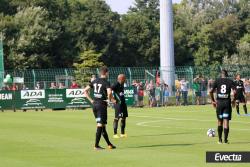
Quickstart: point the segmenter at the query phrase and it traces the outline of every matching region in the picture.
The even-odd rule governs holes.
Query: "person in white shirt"
[[[188,99],[187,101],[188,93],[188,83],[185,79],[184,77],[180,82],[181,87],[181,91],[183,100],[183,105],[185,105],[183,106],[188,105]]]

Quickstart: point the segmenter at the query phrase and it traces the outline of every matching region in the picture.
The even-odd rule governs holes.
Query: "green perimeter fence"
[[[62,82],[65,86],[65,88],[69,88],[73,80],[81,78],[85,80],[89,81],[92,75],[96,75],[97,76],[99,72],[98,68],[88,68],[80,70],[66,68],[64,69],[37,69],[15,70],[4,70],[4,76],[10,74],[15,82],[19,90],[25,85],[27,89],[34,90],[38,81],[42,87],[39,89],[49,89],[52,82],[56,83],[56,85]],[[202,75],[207,81],[218,77],[219,73],[222,69],[228,70],[230,77],[233,78],[236,73],[240,73],[243,78],[250,78],[250,65],[248,66],[227,66],[201,67],[183,66],[174,68],[175,80],[178,82],[184,78],[188,83],[188,103],[195,103],[195,92],[193,89],[194,82],[194,78],[198,75]],[[127,86],[132,86],[133,81],[141,82],[144,84],[151,81],[155,84],[157,81],[158,76],[160,76],[161,72],[161,68],[157,67],[109,67],[109,81],[113,84],[116,80],[118,74],[122,73],[126,75],[127,79]],[[144,103],[148,103],[146,99],[150,99],[149,94],[144,86]],[[172,85],[169,90],[175,92],[169,95],[176,96],[176,85]],[[161,106],[163,103],[163,92],[161,92]],[[86,82],[85,84],[80,86],[82,87],[86,86]],[[173,98],[173,102],[175,102],[175,98]]]
[[[58,84],[61,82],[67,87],[69,87],[74,79],[76,79],[76,74],[82,74],[82,77],[89,81],[92,75],[98,75],[98,68],[90,68],[79,71],[72,69],[64,68],[66,69],[37,69],[15,70],[4,70],[4,77],[8,74],[15,78],[15,80],[23,79],[23,84],[30,89],[35,88],[37,82],[41,83],[41,84],[44,89],[49,88],[51,83],[54,82]],[[248,66],[232,66],[200,67],[195,67],[187,66],[175,67],[175,79],[178,80],[185,78],[190,83],[192,83],[194,78],[198,75],[202,75],[207,79],[214,79],[218,76],[221,69],[226,69],[229,71],[229,75],[232,77],[237,73],[241,74],[242,78],[250,78],[250,65]],[[157,67],[110,67],[109,70],[109,81],[112,83],[116,81],[117,75],[122,73],[127,76],[127,84],[132,85],[133,80],[144,83],[147,81],[153,80],[155,83],[157,70],[161,74],[161,69]],[[84,75],[87,73],[89,75]]]

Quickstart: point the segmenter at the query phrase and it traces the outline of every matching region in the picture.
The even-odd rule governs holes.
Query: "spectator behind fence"
[[[60,82],[58,88],[61,89],[65,89],[66,88],[64,84],[65,83]]]
[[[250,99],[250,80],[248,79],[246,79],[244,84],[245,88],[246,98],[248,102]]]
[[[183,105],[185,105],[183,106],[188,105],[188,99],[187,101],[188,95],[188,83],[185,79],[184,77],[180,82],[181,88],[181,92],[183,100]]]
[[[201,79],[200,81],[201,77],[202,76],[197,76],[194,80],[193,84],[193,88],[195,95],[195,100],[197,105],[200,105],[201,93]]]
[[[25,86],[27,85],[23,84],[21,88],[23,90],[28,90],[29,88]]]
[[[11,88],[12,91],[17,91],[18,89],[18,85],[14,83]]]
[[[70,87],[71,89],[75,89],[79,88],[79,85],[75,82],[77,81],[73,80],[71,86]]]
[[[150,106],[150,83],[147,81],[146,80],[145,87],[146,94],[148,97],[148,106]]]
[[[207,103],[207,95],[208,81],[205,79],[207,78],[201,77],[200,85],[201,87],[201,104],[204,105]]]
[[[37,82],[36,86],[35,87],[36,90],[43,89],[43,87],[40,82]]]
[[[214,83],[214,80],[213,79],[209,79],[208,82],[208,86],[209,92],[212,88]]]
[[[180,106],[180,104],[181,92],[180,88],[176,88],[176,93],[175,91],[176,99],[176,106]]]
[[[92,81],[96,80],[96,75],[92,75],[91,80],[90,78],[90,82],[94,82]]]
[[[134,91],[134,105],[135,107],[138,106],[138,84],[136,80],[133,80],[132,86]]]
[[[1,89],[4,90],[11,90],[11,88],[8,84],[6,85]]]
[[[140,84],[138,86],[138,103],[139,107],[143,107],[144,103],[143,105],[144,91],[144,86],[142,82],[140,82]]]
[[[55,82],[51,82],[50,87],[50,89],[56,89],[57,87]]]
[[[161,88],[159,83],[156,83],[155,93],[156,105],[158,108],[160,106],[161,94]]]
[[[168,105],[169,99],[169,88],[167,84],[164,84],[163,91],[163,105],[166,106]]]
[[[181,84],[179,80],[175,80],[175,92],[176,102],[176,106],[179,106],[180,104],[180,97],[181,93],[180,88],[181,90]]]
[[[156,102],[155,97],[155,89],[153,81],[151,80],[149,85],[150,85],[149,89],[149,93],[150,107],[154,107],[155,105],[155,100]]]
[[[214,82],[214,80],[213,79],[209,79],[208,82],[208,90],[210,91],[212,89]],[[209,99],[209,103],[211,103],[211,99],[209,97],[208,101]]]

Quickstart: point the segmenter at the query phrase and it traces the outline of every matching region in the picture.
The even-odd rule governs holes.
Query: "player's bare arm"
[[[212,103],[213,106],[216,107],[216,103],[217,104],[214,97],[214,89],[211,89],[210,92],[209,92]]]
[[[89,90],[92,88],[89,86],[88,86],[84,89],[84,93],[87,99],[93,104],[94,101],[93,100],[90,96],[89,94]]]
[[[108,100],[112,102],[112,103],[116,103],[116,101],[112,94],[112,89],[111,88],[107,88],[107,90]]]

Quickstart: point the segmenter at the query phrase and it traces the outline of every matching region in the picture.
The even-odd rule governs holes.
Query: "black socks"
[[[246,115],[247,113],[247,108],[246,104],[244,106],[243,104],[243,108]]]
[[[227,143],[228,141],[229,128],[224,128],[224,142]]]
[[[125,134],[126,120],[127,119],[122,119],[121,122],[121,134]]]
[[[236,102],[236,108],[237,114],[241,114],[239,112],[239,102]]]
[[[109,140],[108,134],[107,133],[105,125],[103,128],[102,126],[102,134],[105,140],[108,145],[112,145],[110,141]]]
[[[99,147],[99,143],[101,138],[103,127],[97,127],[96,134],[96,136],[95,147]]]
[[[115,136],[117,134],[118,124],[118,120],[116,119],[115,118],[113,124],[114,132]]]
[[[120,123],[121,129],[121,134],[125,134],[126,120],[127,119],[121,119],[121,125]],[[115,136],[117,133],[118,125],[118,121],[120,120],[114,119],[113,125],[114,131]]]
[[[239,109],[239,103],[236,103],[236,108],[237,114],[240,114]],[[247,113],[247,107],[245,103],[243,106],[243,108],[246,115]]]
[[[223,127],[222,126],[218,126],[218,130],[217,128],[218,133],[219,141],[222,141],[222,137]]]

